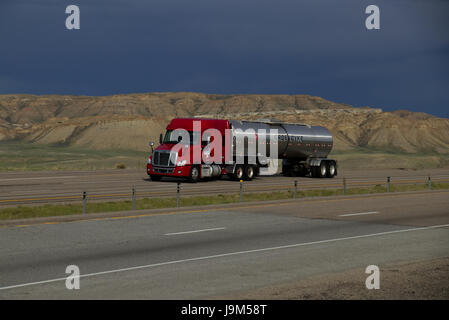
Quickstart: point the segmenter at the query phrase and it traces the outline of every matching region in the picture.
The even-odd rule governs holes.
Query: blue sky
[[[0,0],[0,93],[103,95],[143,92],[186,91],[217,93],[309,94],[352,105],[379,107],[385,110],[405,109],[449,117],[449,0],[306,0],[77,0]],[[381,30],[368,31],[365,27],[365,8],[370,4],[378,4],[381,12]],[[71,4],[78,5],[81,11],[81,30],[67,30],[65,26],[65,7]]]

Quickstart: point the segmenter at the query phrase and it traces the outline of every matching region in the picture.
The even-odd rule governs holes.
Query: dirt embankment
[[[246,292],[238,292],[231,296],[219,298],[224,299],[293,299],[297,300],[336,299],[406,299],[449,299],[449,257],[439,259],[401,264],[396,264],[383,267],[379,265],[380,271],[380,289],[368,290],[365,285],[367,275],[363,268],[337,273],[320,275],[282,285],[262,288]]]

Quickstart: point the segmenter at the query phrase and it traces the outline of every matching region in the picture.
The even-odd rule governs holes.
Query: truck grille
[[[166,167],[165,168],[161,167],[153,167],[153,171],[156,173],[172,173],[174,172],[174,168],[170,168]]]
[[[155,151],[154,154],[153,158],[153,162],[155,165],[162,166],[167,166],[174,167],[175,165],[175,154],[170,153],[172,152],[162,151]]]

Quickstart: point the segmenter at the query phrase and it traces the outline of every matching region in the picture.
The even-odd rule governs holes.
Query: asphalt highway
[[[87,192],[89,201],[130,200],[132,187],[136,188],[137,198],[150,197],[174,197],[176,193],[176,182],[182,182],[182,196],[197,195],[208,195],[224,193],[239,193],[239,183],[226,178],[216,181],[207,181],[194,184],[188,183],[183,180],[167,178],[160,182],[150,181],[144,170],[108,170],[110,171],[34,172],[16,172],[0,173],[0,207],[30,204],[77,202],[81,201],[83,191]],[[286,190],[292,190],[296,179],[300,189],[342,188],[344,178],[346,178],[348,188],[379,185],[386,185],[387,177],[390,176],[392,184],[426,183],[428,176],[435,182],[442,181],[449,182],[449,169],[433,169],[417,171],[391,169],[393,170],[340,170],[338,177],[331,179],[315,179],[307,177],[285,177],[281,176],[259,177],[253,181],[244,183],[244,192],[268,192]]]
[[[307,278],[313,276],[338,272],[374,264],[380,266],[395,262],[420,261],[449,256],[449,191],[406,194],[390,194],[313,199],[270,203],[255,203],[222,209],[200,209],[195,212],[175,212],[137,217],[120,217],[70,222],[50,222],[22,227],[0,227],[0,299],[20,298],[25,299],[200,299],[226,295],[232,297],[233,293]],[[68,290],[65,285],[66,269],[68,265],[78,265],[81,275],[79,290]]]

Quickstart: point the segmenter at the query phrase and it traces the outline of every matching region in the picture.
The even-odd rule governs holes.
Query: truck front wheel
[[[198,182],[200,175],[199,167],[197,166],[192,166],[190,172],[189,177],[189,181],[193,183],[194,183]]]
[[[155,175],[150,175],[151,180],[154,181],[160,181],[162,177],[163,176]]]

